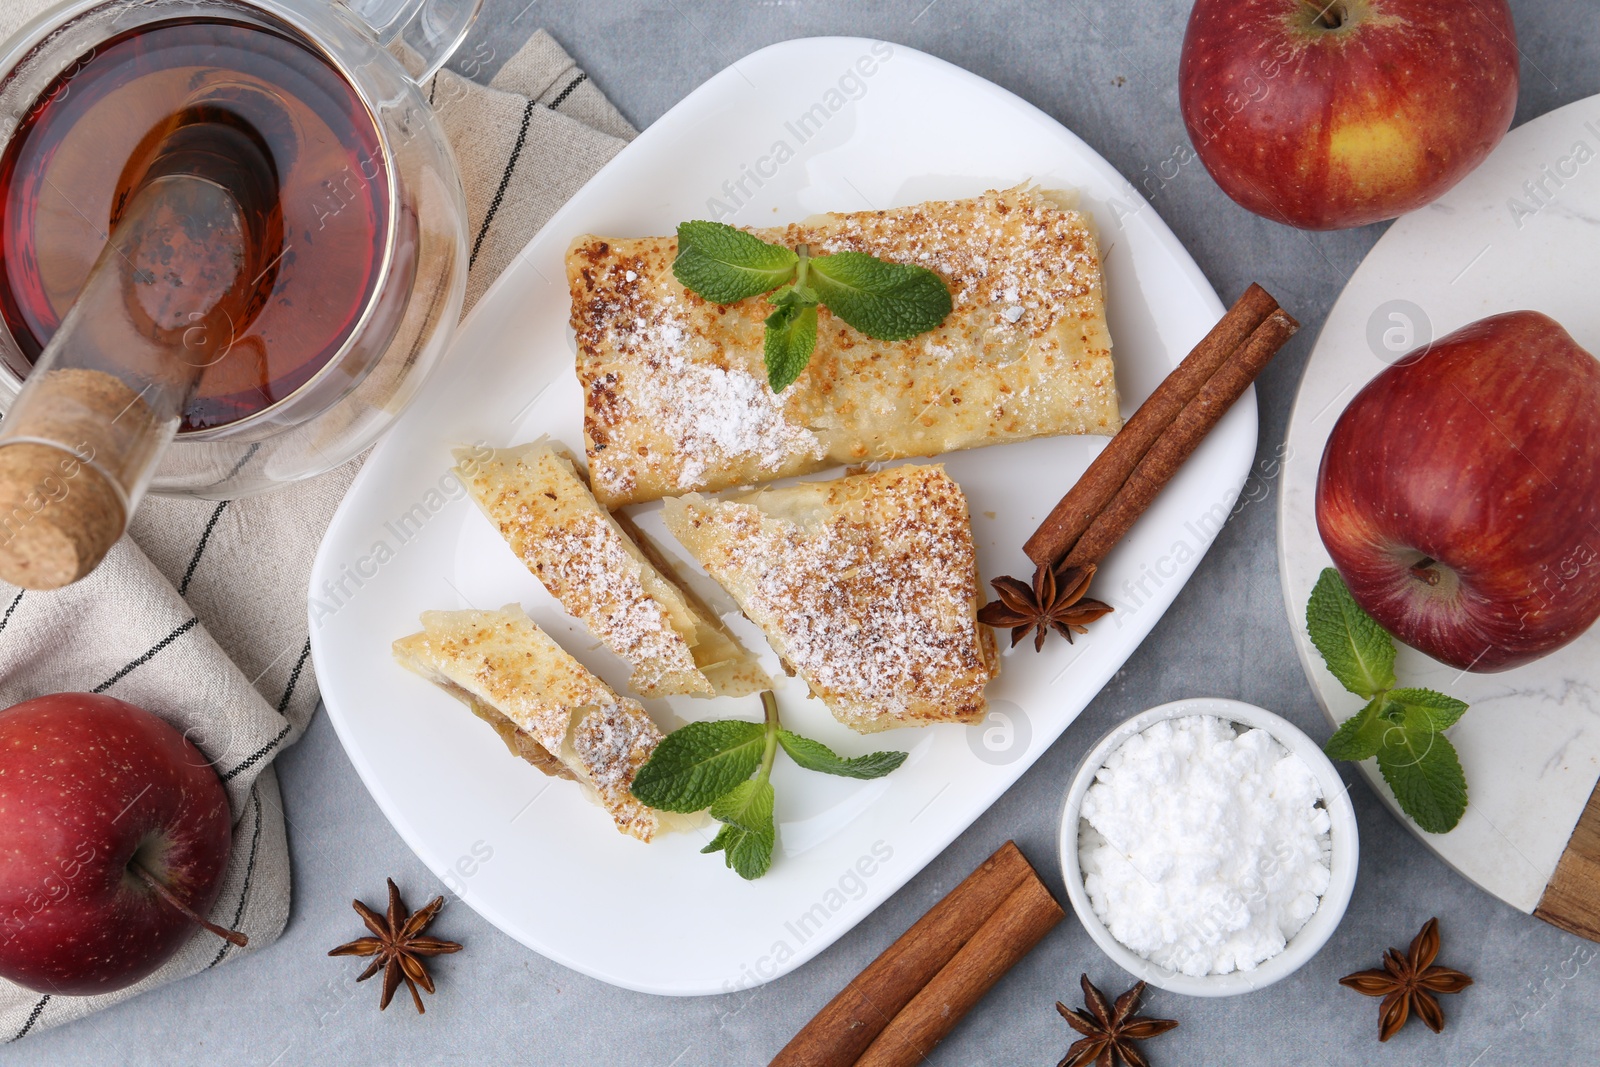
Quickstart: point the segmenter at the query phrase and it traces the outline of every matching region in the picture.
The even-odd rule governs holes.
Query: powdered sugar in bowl
[[[1343,782],[1315,742],[1284,719],[1253,705],[1218,698],[1194,698],[1156,707],[1127,720],[1098,741],[1078,767],[1067,795],[1060,834],[1066,887],[1076,915],[1091,937],[1118,965],[1155,986],[1188,995],[1227,996],[1264,987],[1292,973],[1319,951],[1343,917],[1353,889],[1359,851],[1354,813]]]

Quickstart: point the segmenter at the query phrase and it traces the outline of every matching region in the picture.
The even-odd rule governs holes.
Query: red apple
[[[156,715],[106,695],[58,694],[22,702],[0,713],[0,976],[43,993],[82,995],[111,992],[140,980],[173,955],[216,900],[231,846],[230,814],[224,787],[201,751]],[[233,941],[243,936],[203,924]]]
[[[1339,229],[1392,218],[1436,200],[1482,162],[1510,127],[1517,101],[1519,64],[1513,24],[1506,0],[1196,0],[1181,53],[1179,86],[1182,115],[1201,161],[1226,194],[1254,213],[1304,229]]]
[[[1522,310],[1487,318],[1462,328],[1382,372],[1357,395],[1336,422],[1322,456],[1315,511],[1321,537],[1357,603],[1398,639],[1452,666],[1489,673],[1522,665],[1572,641],[1600,617],[1600,364],[1550,318]]]

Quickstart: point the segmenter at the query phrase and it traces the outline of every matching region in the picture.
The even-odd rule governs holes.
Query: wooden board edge
[[[1597,782],[1534,912],[1535,916],[1559,928],[1593,941],[1600,941],[1600,782]]]

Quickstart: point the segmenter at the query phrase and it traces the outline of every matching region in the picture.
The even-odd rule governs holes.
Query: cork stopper
[[[27,589],[55,589],[83,578],[98,565],[125,529],[130,484],[119,485],[112,479],[142,470],[141,459],[162,440],[159,422],[137,393],[118,377],[95,369],[50,370],[33,380],[6,421],[0,443],[0,578]]]
[[[51,445],[24,442],[0,446],[0,579],[29,590],[57,589],[83,578],[97,566],[122,533],[126,518],[121,497],[105,476],[64,449]]]

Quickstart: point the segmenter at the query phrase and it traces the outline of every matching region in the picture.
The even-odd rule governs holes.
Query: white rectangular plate
[[[1078,190],[1104,247],[1109,320],[1125,412],[1130,412],[1221,315],[1220,301],[1170,231],[1118,173],[1072,133],[1013,95],[969,73],[909,49],[857,38],[788,41],[756,53],[717,75],[640,136],[560,210],[470,315],[443,371],[367,462],[321,546],[312,581],[312,649],[331,720],[368,788],[410,847],[474,909],[520,942],[565,965],[618,986],[660,994],[712,994],[761,983],[795,968],[843,934],[940,852],[1033,763],[1127,659],[1185,583],[1240,491],[1257,439],[1253,392],[1229,414],[1103,568],[1094,592],[1119,608],[1072,646],[1056,637],[1039,656],[1027,645],[1005,657],[988,723],[854,736],[792,680],[778,690],[786,723],[849,754],[897,746],[912,756],[889,778],[865,783],[800,772],[781,760],[776,771],[780,847],[769,875],[747,884],[699,849],[709,835],[670,834],[647,846],[618,834],[573,784],[540,777],[450,697],[392,663],[390,641],[414,630],[420,611],[523,603],[538,624],[619,690],[628,672],[556,606],[447,475],[451,446],[478,441],[499,447],[547,434],[581,452],[581,397],[574,373],[563,252],[576,234],[666,235],[681,221],[732,209],[736,224],[777,224],[827,210],[860,210],[963,197],[1028,181]],[[983,575],[1031,573],[1020,544],[1104,444],[1099,437],[1043,440],[950,455],[943,460],[969,497]],[[759,715],[751,699],[651,701],[657,720]],[[682,558],[650,505],[633,510],[646,530]],[[742,619],[737,630],[751,649],[766,646]]]

